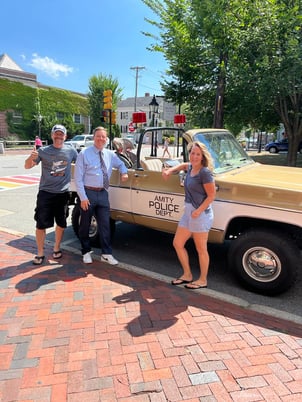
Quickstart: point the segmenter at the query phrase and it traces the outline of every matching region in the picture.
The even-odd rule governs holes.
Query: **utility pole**
[[[136,112],[137,108],[137,96],[138,80],[138,74],[139,70],[142,70],[146,68],[141,66],[136,66],[134,67],[130,67],[131,70],[136,70],[136,74],[135,87],[135,95],[134,108],[134,112]]]

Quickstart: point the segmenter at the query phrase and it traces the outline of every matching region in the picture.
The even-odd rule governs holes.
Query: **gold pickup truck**
[[[142,131],[137,148],[132,150],[128,148],[118,154],[127,163],[129,180],[121,184],[118,172],[114,171],[111,178],[109,193],[111,206],[111,222],[120,221],[141,225],[158,230],[173,233],[181,216],[184,199],[184,189],[182,183],[183,172],[173,175],[167,182],[162,179],[162,168],[183,161],[188,161],[187,144],[196,140],[203,142],[211,153],[215,163],[214,175],[217,191],[214,203],[214,223],[209,235],[209,242],[216,243],[228,242],[228,266],[243,285],[252,291],[270,295],[282,293],[295,283],[298,269],[302,269],[301,262],[302,230],[302,168],[296,168],[265,165],[254,162],[247,154],[231,133],[222,129],[196,129],[187,131],[177,128],[149,128]],[[171,159],[161,158],[163,151],[161,144],[165,135],[174,139],[174,144],[169,146]],[[76,202],[72,214],[72,223],[76,234],[78,233],[79,215],[79,207]],[[91,226],[91,239],[97,243],[97,227],[94,219]],[[74,191],[72,199],[76,198]]]

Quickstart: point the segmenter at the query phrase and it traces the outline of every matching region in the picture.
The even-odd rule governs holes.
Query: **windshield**
[[[216,132],[209,133],[197,133],[194,137],[194,141],[199,141],[205,144],[211,154],[214,161],[214,173],[221,173],[228,170],[241,167],[244,165],[254,163],[253,159],[249,157],[242,147],[235,139],[231,133],[226,132],[222,133]]]

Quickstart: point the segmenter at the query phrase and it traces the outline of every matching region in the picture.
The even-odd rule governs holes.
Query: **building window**
[[[74,114],[73,117],[74,123],[80,124],[82,122],[81,115],[79,114]]]
[[[56,116],[58,120],[63,120],[64,118],[64,113],[62,112],[56,112]]]
[[[21,124],[23,119],[22,112],[20,111],[13,111],[13,113],[12,120],[14,124]]]
[[[127,112],[121,112],[121,120],[127,120],[129,119],[128,115],[129,117],[129,113]]]

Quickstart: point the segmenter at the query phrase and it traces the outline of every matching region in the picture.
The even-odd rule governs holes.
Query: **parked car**
[[[65,141],[66,144],[70,143],[71,144],[76,148],[79,153],[83,148],[85,148],[94,144],[93,135],[91,134],[80,134],[82,135],[77,135],[70,140]],[[107,138],[106,147],[110,146],[109,145],[109,138]]]
[[[70,143],[76,148],[79,153],[83,147],[84,148],[88,145],[87,141],[93,141],[93,135],[89,134],[82,134],[74,136],[71,140],[67,140],[65,143],[67,144]]]
[[[277,153],[281,151],[283,151],[287,152],[288,150],[288,140],[286,139],[282,139],[284,140],[279,140],[271,142],[265,145],[265,151],[267,151],[271,153]],[[301,141],[298,148],[298,152],[302,153],[302,141]]]
[[[269,295],[281,293],[291,287],[297,278],[297,273],[301,266],[302,232],[302,170],[294,167],[266,165],[255,162],[244,150],[231,133],[222,129],[195,129],[184,132],[181,128],[162,128],[143,129],[135,152],[136,164],[129,162],[128,180],[121,183],[119,171],[113,168],[109,190],[111,221],[114,229],[114,222],[119,221],[140,225],[164,232],[174,233],[183,210],[184,198],[183,179],[185,172],[172,175],[167,182],[162,179],[162,168],[190,160],[187,147],[190,142],[200,141],[206,145],[214,160],[214,172],[216,188],[216,196],[213,203],[214,215],[214,222],[209,234],[209,242],[220,244],[225,243],[228,247],[228,268],[244,286],[253,291]],[[167,160],[158,154],[157,141],[163,135],[159,130],[178,132],[179,141],[171,148],[172,158]],[[78,236],[80,213],[80,207],[77,202],[72,211],[72,224],[75,232]],[[98,229],[94,217],[90,229],[91,240],[97,244],[98,240]],[[71,203],[77,199],[77,193],[72,186]],[[127,155],[117,154],[125,159]],[[146,135],[149,140],[145,142]]]

